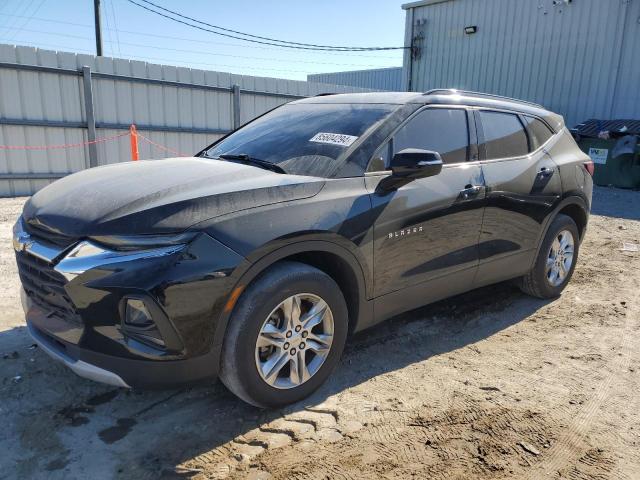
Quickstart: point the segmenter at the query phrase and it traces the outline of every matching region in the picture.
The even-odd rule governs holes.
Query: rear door
[[[544,148],[544,144],[552,137],[553,133],[546,124],[539,119],[510,112],[479,109],[475,113],[479,142],[479,150],[484,177],[487,189],[485,210],[479,246],[480,265],[476,285],[487,284],[523,274],[529,269],[536,252],[538,238],[544,221],[562,195],[562,188],[559,173],[555,164]]]
[[[393,302],[382,303],[382,308],[388,309],[384,314],[391,314],[445,296],[442,292],[467,289],[472,283],[478,262],[478,238],[482,220],[484,185],[479,163],[469,161],[476,153],[475,131],[472,114],[463,108],[449,107],[428,107],[420,111],[407,121],[379,151],[372,161],[366,179],[377,218],[374,224],[374,254],[375,296],[401,292],[403,305],[393,306]],[[415,180],[391,192],[380,191],[376,188],[379,180],[390,173],[374,170],[385,170],[393,154],[407,148],[415,148],[438,151],[445,162],[440,174],[432,177]],[[429,281],[439,281],[438,287],[426,287]],[[455,276],[455,282],[449,284],[451,276]],[[413,287],[413,293],[405,293]]]

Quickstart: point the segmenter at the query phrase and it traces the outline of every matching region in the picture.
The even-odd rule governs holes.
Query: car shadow
[[[8,437],[19,439],[15,461],[17,478],[47,471],[47,478],[69,478],[96,468],[96,458],[100,459],[98,467],[101,473],[120,478],[177,478],[194,473],[176,467],[245,436],[268,423],[322,402],[333,395],[383,374],[468,346],[493,335],[525,319],[548,302],[526,297],[509,282],[480,289],[403,314],[352,337],[349,341],[339,366],[327,383],[308,399],[283,409],[263,410],[248,405],[233,396],[220,382],[169,391],[130,391],[97,384],[77,377],[65,368],[51,363],[44,353],[33,352],[34,361],[26,365],[25,377],[7,389],[5,406],[10,412],[9,428],[16,430]],[[0,334],[0,347],[5,349],[9,343],[28,349],[30,342],[23,326]],[[45,433],[48,440],[40,439],[33,431]],[[0,438],[0,449],[7,439]],[[3,371],[7,385],[5,361]]]

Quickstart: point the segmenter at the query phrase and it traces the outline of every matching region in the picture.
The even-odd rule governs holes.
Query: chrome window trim
[[[533,114],[527,114],[520,112],[511,110],[488,107],[469,107],[474,111],[486,111],[511,114],[518,117],[525,116],[539,120],[545,124],[550,130],[552,134],[547,141],[535,150],[531,151],[526,155],[511,157],[504,157],[493,159],[483,159],[479,160],[480,164],[485,164],[516,160],[531,159],[542,151],[547,154],[549,154],[547,147],[550,147],[552,142],[555,144],[564,130],[564,128],[558,131],[554,130],[545,119]],[[522,126],[529,143],[529,135],[524,124]],[[480,144],[478,138],[478,147]],[[522,125],[522,120],[519,121]]]

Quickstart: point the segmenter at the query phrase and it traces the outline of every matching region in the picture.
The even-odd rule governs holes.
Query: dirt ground
[[[129,479],[181,478],[322,479],[416,478],[479,479],[515,478],[640,479],[640,252],[623,251],[623,243],[640,244],[640,192],[598,188],[595,193],[593,213],[574,278],[562,297],[551,302],[528,298],[508,283],[486,288],[408,313],[351,339],[340,366],[328,384],[308,400],[284,410],[263,411],[244,405],[219,384],[162,392],[127,391],[83,380],[39,352],[27,335],[19,305],[17,277],[10,240],[11,226],[25,199],[0,199],[0,404],[0,478]]]

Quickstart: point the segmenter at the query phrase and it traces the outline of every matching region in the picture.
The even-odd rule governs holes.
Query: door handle
[[[466,185],[464,189],[460,192],[461,197],[465,200],[477,197],[483,190],[485,188],[482,186],[473,185],[469,184],[470,185]]]
[[[540,176],[544,177],[551,176],[554,172],[555,171],[554,168],[548,167],[542,167],[539,171]]]

